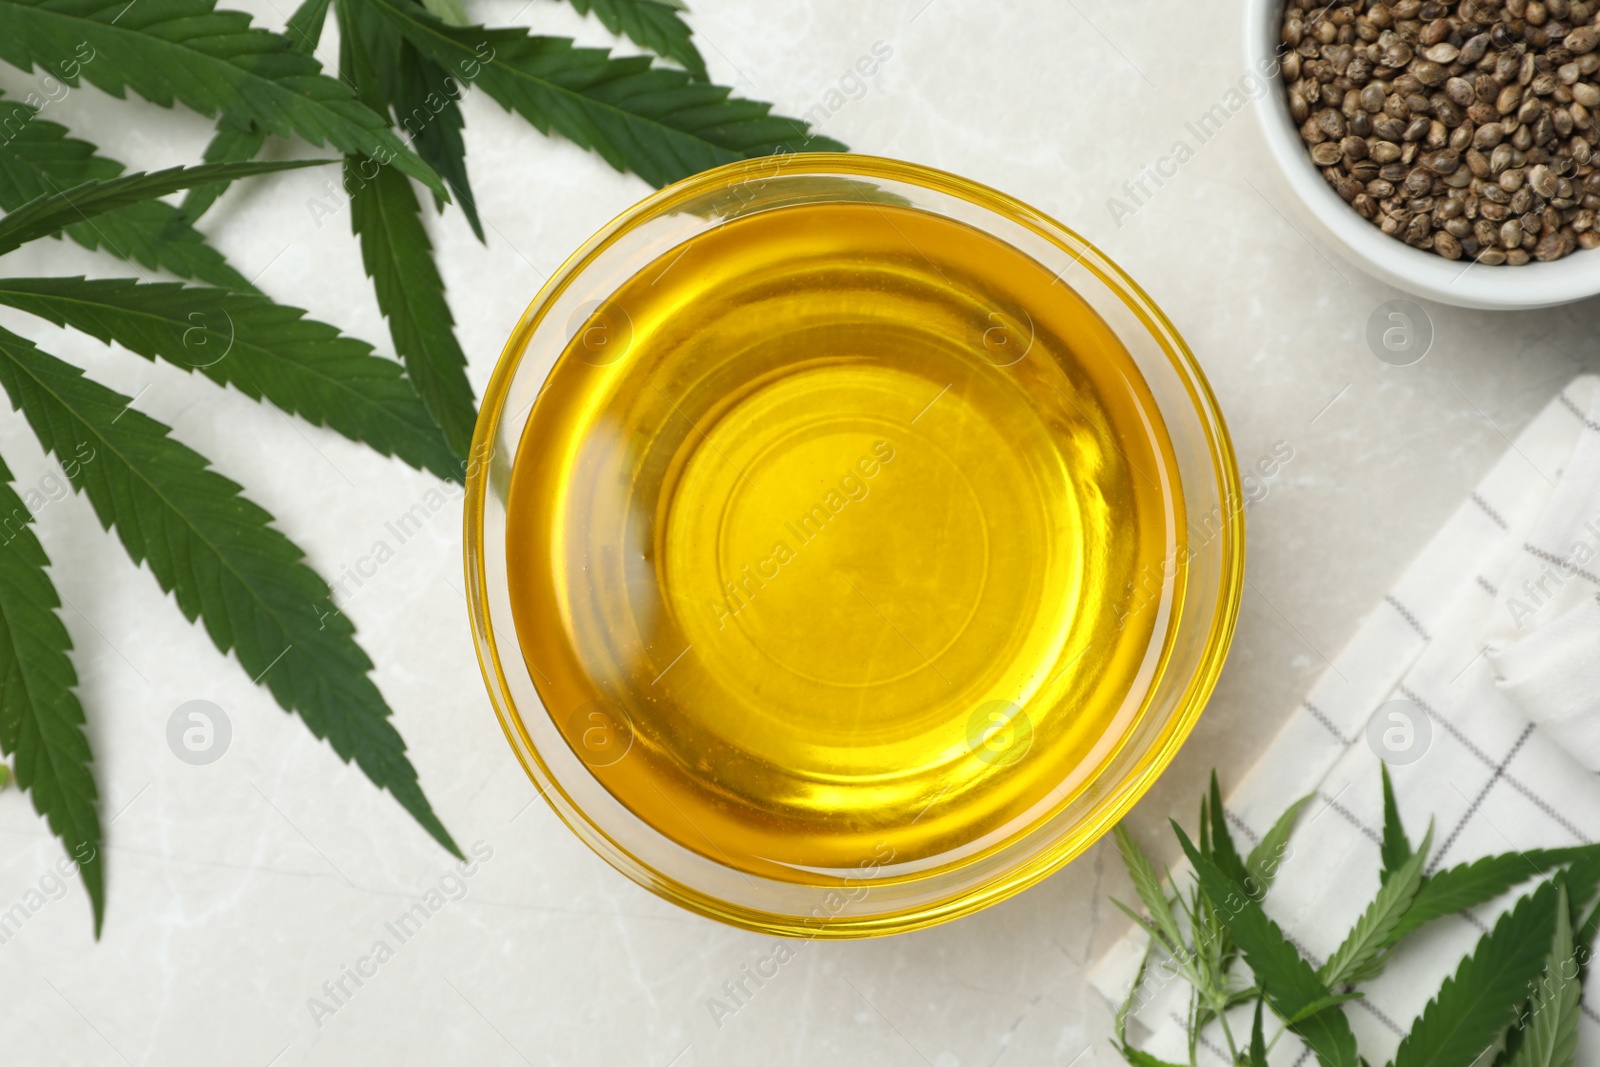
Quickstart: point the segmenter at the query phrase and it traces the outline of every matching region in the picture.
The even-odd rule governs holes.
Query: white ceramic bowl
[[[1288,110],[1286,96],[1276,65],[1276,49],[1280,42],[1284,0],[1245,0],[1247,70],[1268,82],[1269,92],[1253,105],[1271,154],[1302,212],[1320,237],[1358,267],[1403,290],[1428,299],[1459,306],[1500,310],[1532,309],[1572,302],[1600,293],[1600,249],[1580,250],[1551,263],[1532,262],[1521,266],[1491,266],[1451,260],[1409,246],[1385,234],[1362,217],[1329,186],[1311,160]]]

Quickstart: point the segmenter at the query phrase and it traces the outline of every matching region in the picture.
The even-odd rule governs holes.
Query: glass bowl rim
[[[1186,341],[1153,300],[1125,271],[1083,236],[1016,198],[975,181],[920,164],[854,153],[808,152],[736,161],[699,173],[653,192],[614,217],[566,258],[538,290],[512,330],[483,394],[466,471],[464,506],[464,574],[469,616],[480,670],[498,721],[526,774],[563,824],[617,871],[666,900],[705,917],[758,933],[799,938],[842,939],[869,937],[927,928],[1005,900],[1038,883],[1087,850],[1136,804],[1171,763],[1193,729],[1216,684],[1238,623],[1244,587],[1245,527],[1240,478],[1232,442],[1216,396]],[[640,224],[669,213],[677,205],[730,184],[740,174],[757,178],[765,171],[793,177],[883,178],[955,196],[1021,226],[1083,263],[1093,256],[1096,278],[1125,304],[1163,350],[1186,385],[1211,448],[1209,457],[1225,515],[1219,532],[1220,588],[1202,651],[1157,741],[1113,792],[1094,806],[1082,829],[986,881],[949,898],[891,913],[816,921],[727,901],[680,881],[638,858],[570,796],[529,737],[519,743],[520,715],[511,697],[488,604],[484,519],[493,442],[505,413],[505,404],[531,339],[550,305],[599,253]],[[596,843],[597,836],[635,867],[632,871]],[[581,827],[549,793],[559,792]],[[520,655],[520,643],[510,635],[510,652]]]

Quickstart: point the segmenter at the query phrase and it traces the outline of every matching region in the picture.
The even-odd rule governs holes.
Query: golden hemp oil
[[[1012,826],[1083,789],[1135,715],[1166,620],[1149,578],[1173,573],[1184,525],[1169,441],[1141,375],[1110,329],[1062,280],[1013,247],[951,218],[889,204],[808,203],[756,212],[689,240],[645,267],[581,322],[539,396],[512,471],[507,534],[511,595],[520,646],[550,716],[608,791],[638,817],[688,850],[748,872],[796,882],[883,862],[933,864],[998,843]]]

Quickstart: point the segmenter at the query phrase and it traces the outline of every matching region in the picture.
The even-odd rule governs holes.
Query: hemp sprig
[[[1486,932],[1412,1024],[1388,1067],[1571,1067],[1575,1065],[1582,983],[1600,920],[1600,845],[1493,855],[1426,875],[1433,829],[1414,848],[1401,822],[1386,767],[1382,774],[1384,810],[1378,891],[1339,946],[1319,968],[1306,959],[1261,907],[1287,852],[1289,837],[1310,796],[1292,804],[1248,855],[1241,858],[1227,825],[1215,773],[1201,807],[1196,842],[1174,820],[1172,828],[1194,871],[1187,892],[1169,891],[1170,873],[1159,873],[1123,826],[1114,833],[1145,914],[1116,902],[1150,937],[1147,951],[1115,1019],[1115,1047],[1132,1067],[1179,1067],[1130,1045],[1126,1027],[1153,965],[1191,987],[1186,1025],[1190,1067],[1194,1067],[1202,1033],[1215,1023],[1237,1067],[1266,1067],[1268,1054],[1286,1032],[1299,1037],[1323,1067],[1364,1067],[1368,1062],[1358,1049],[1344,1006],[1366,995],[1356,987],[1377,977],[1403,939],[1432,920],[1489,902],[1535,877],[1541,879]],[[1252,1019],[1248,1033],[1236,1033],[1227,1013],[1244,1005]],[[1276,1031],[1267,1036],[1267,1013],[1277,1021]]]
[[[481,241],[485,233],[468,179],[460,98],[474,86],[542,133],[557,133],[658,187],[717,164],[783,151],[845,147],[709,81],[677,0],[569,0],[653,54],[625,56],[520,29],[476,26],[459,0],[305,0],[278,34],[208,0],[0,0],[0,61],[42,76],[42,89],[0,102],[0,256],[52,235],[191,282],[70,277],[0,279],[0,304],[205,377],[449,481],[464,481],[477,407],[418,199],[418,183],[441,211],[453,201]],[[17,334],[0,327],[0,387],[102,523],[214,643],[347,762],[353,761],[450,853],[462,854],[430,805],[350,620],[270,514],[134,403]],[[91,751],[51,563],[33,530],[36,510],[0,460],[0,752],[13,757],[14,777],[80,867],[98,937],[106,910],[101,835]],[[234,180],[335,159],[254,164],[268,139],[293,137],[338,151],[344,167],[341,191],[399,361],[263,295],[210,244],[195,224]],[[202,165],[136,174],[41,114],[85,82],[121,99],[130,91],[163,108],[179,103],[217,123]],[[336,77],[325,73],[319,43],[331,10],[341,29]],[[183,191],[181,206],[161,199]]]

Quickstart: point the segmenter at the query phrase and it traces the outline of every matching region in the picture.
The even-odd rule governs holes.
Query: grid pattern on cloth
[[[1239,841],[1255,843],[1294,799],[1312,792],[1265,907],[1307,958],[1318,966],[1333,952],[1377,890],[1382,814],[1379,751],[1386,753],[1402,817],[1415,844],[1433,819],[1434,870],[1495,853],[1600,841],[1600,781],[1549,731],[1536,727],[1498,683],[1484,635],[1502,621],[1531,564],[1567,555],[1568,545],[1550,543],[1549,507],[1564,474],[1588,453],[1600,454],[1600,379],[1577,378],[1534,420],[1412,563],[1291,715],[1255,766],[1233,784],[1222,768],[1228,819]],[[1406,940],[1381,978],[1362,986],[1367,995],[1345,1007],[1367,1061],[1383,1063],[1444,979],[1515,895],[1490,905],[1431,923]],[[1137,1045],[1158,1056],[1187,1063],[1185,984],[1152,973],[1131,1019],[1150,1036]],[[1146,946],[1136,928],[1099,962],[1091,981],[1114,1004],[1120,1003]],[[1600,1014],[1586,996],[1577,1063],[1600,1065]],[[1276,1066],[1314,1062],[1296,1037],[1285,1035],[1269,1059]],[[1231,1063],[1215,1026],[1200,1041],[1200,1063]],[[1592,584],[1584,593],[1600,593],[1600,579],[1579,572],[1570,580]],[[1175,882],[1188,891],[1187,867],[1174,870]],[[1584,487],[1600,517],[1600,489]],[[1248,1034],[1249,1016],[1240,1014],[1233,1032]]]

